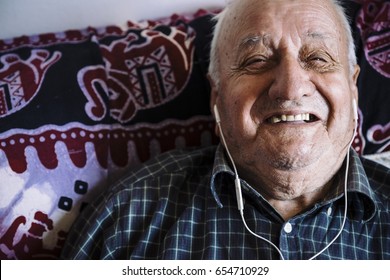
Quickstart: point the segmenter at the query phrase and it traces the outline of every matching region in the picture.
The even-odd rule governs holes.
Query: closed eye
[[[254,66],[254,67],[258,66],[262,67],[261,66],[266,63],[267,59],[266,57],[255,57],[257,58],[252,58],[247,60],[244,64],[245,64],[245,67],[250,67]]]
[[[242,60],[239,64],[238,66],[232,67],[232,70],[236,72],[243,72],[249,74],[253,74],[260,73],[271,68],[275,64],[273,59],[269,57],[262,55],[255,55],[257,56],[252,56]]]
[[[305,69],[312,70],[316,71],[320,73],[331,72],[336,70],[340,68],[340,63],[336,62],[327,52],[320,51],[316,51],[316,52],[311,53],[301,59]]]
[[[327,61],[326,59],[322,57],[317,56],[315,57],[310,57],[309,60],[317,62],[322,62],[326,63]]]

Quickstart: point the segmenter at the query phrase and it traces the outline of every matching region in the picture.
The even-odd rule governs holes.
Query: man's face
[[[228,146],[243,178],[255,185],[268,184],[275,181],[284,185],[286,194],[293,196],[304,191],[303,183],[308,182],[322,184],[331,178],[340,167],[345,156],[353,131],[352,100],[358,96],[355,84],[358,68],[355,73],[350,73],[345,32],[333,7],[326,1],[312,1],[308,0],[286,1],[279,0],[265,1],[240,1],[236,3],[224,25],[221,33],[218,53],[220,60],[220,88],[213,88],[211,103],[218,105]],[[287,189],[293,184],[301,186],[301,190]]]

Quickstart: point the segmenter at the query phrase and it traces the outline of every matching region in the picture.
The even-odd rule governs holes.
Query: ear
[[[354,67],[353,72],[353,77],[352,75],[353,81],[356,85],[357,84],[357,80],[360,72],[360,67],[357,63]]]
[[[211,89],[210,96],[210,109],[213,114],[214,111],[214,105],[217,103],[218,99],[218,88],[214,80],[210,75],[211,74],[207,74],[207,78],[209,81]]]
[[[215,82],[209,73],[208,75],[207,73],[207,78],[210,84],[211,89],[210,98],[210,106],[211,112],[213,112],[213,108],[217,101],[218,94],[218,90]]]
[[[353,97],[356,101],[357,103],[358,99],[358,94],[357,81],[359,76],[360,70],[359,64],[358,66],[357,64],[354,66],[352,78],[352,83],[351,88],[353,92]]]
[[[214,113],[214,105],[217,104],[218,96],[218,90],[217,86],[215,82],[210,75],[211,74],[207,74],[207,77],[210,84],[211,89],[210,98],[210,109],[212,113],[213,115]],[[215,126],[215,132],[218,137],[219,137],[219,130],[217,126]]]

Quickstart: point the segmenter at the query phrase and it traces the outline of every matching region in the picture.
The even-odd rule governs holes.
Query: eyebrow
[[[332,36],[326,33],[316,32],[310,32],[310,31],[305,34],[307,38],[318,39],[328,39],[332,37]]]
[[[250,49],[260,44],[261,43],[263,43],[263,45],[269,45],[269,38],[270,36],[266,34],[267,35],[250,35],[242,39],[239,45],[239,49],[241,49],[245,50]]]

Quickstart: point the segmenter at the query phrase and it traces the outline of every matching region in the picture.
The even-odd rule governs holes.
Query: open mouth
[[[283,123],[292,122],[298,122],[303,123],[301,122],[309,123],[314,122],[320,120],[315,115],[308,113],[301,113],[303,114],[290,115],[286,114],[278,115],[273,116],[267,119],[266,121],[271,124]]]

